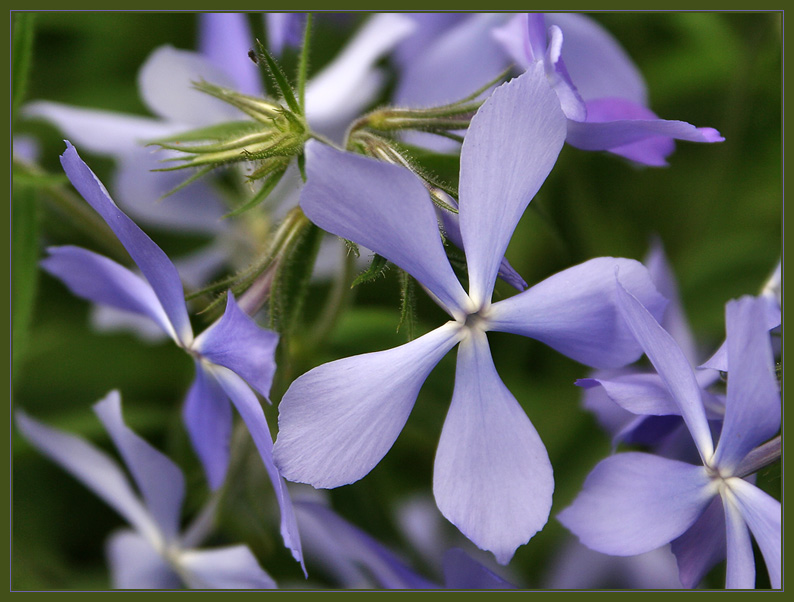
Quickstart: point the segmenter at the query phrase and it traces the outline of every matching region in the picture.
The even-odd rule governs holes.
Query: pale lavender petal
[[[94,210],[98,212],[114,232],[138,266],[156,294],[173,327],[177,338],[184,344],[188,344],[192,339],[192,331],[186,308],[182,286],[176,269],[164,252],[125,214],[117,207],[100,181],[80,158],[75,148],[67,141],[67,149],[61,156],[61,162],[66,173],[73,185]]]
[[[196,376],[187,394],[182,414],[192,446],[201,461],[210,488],[214,490],[221,486],[225,479],[229,459],[233,417],[229,400],[224,391],[213,378],[208,376],[202,368],[199,360],[196,360]]]
[[[530,15],[523,13],[515,16],[502,25],[494,28],[492,32],[493,37],[499,42],[507,54],[520,69],[525,70],[536,60],[542,60],[545,49],[546,30],[542,14],[535,13],[531,15],[536,23],[540,19],[539,35],[528,34],[528,19]],[[531,41],[541,40],[540,54],[536,56]]]
[[[14,134],[12,140],[12,153],[14,160],[20,160],[24,162],[33,163],[37,161],[40,155],[40,148],[38,140],[32,136],[21,134]]]
[[[362,245],[388,259],[412,275],[435,294],[448,311],[459,311],[466,303],[466,296],[446,257],[439,233],[433,205],[426,190],[417,177],[405,168],[350,153],[346,153],[311,140],[306,146],[307,182],[301,193],[301,206],[310,220],[327,231]]]
[[[229,221],[221,219],[228,210],[221,195],[207,180],[202,179],[191,183],[174,193],[168,194],[193,174],[183,170],[163,172],[153,171],[167,166],[161,160],[177,155],[175,151],[160,151],[154,152],[149,149],[137,149],[119,159],[113,182],[115,197],[126,212],[139,223],[174,231],[216,235],[221,232],[229,230]]]
[[[491,30],[511,17],[509,13],[492,14],[474,14],[447,30],[421,54],[420,60],[413,61],[400,75],[394,95],[394,103],[400,106],[429,107],[454,102],[468,96],[498,76],[509,64],[503,48],[491,35]]]
[[[228,292],[225,312],[223,316],[197,337],[192,348],[213,363],[226,367],[233,371],[264,397],[268,398],[276,369],[275,352],[279,339],[278,334],[262,328],[240,309],[232,293]]]
[[[772,330],[778,328],[782,323],[782,315],[780,303],[775,299],[769,297],[763,294],[762,298],[766,301],[765,306],[765,321],[767,330]],[[727,343],[724,341],[717,351],[705,362],[700,367],[724,372],[728,372],[728,362]]]
[[[584,121],[587,115],[585,103],[571,80],[561,56],[563,40],[562,32],[555,24],[549,28],[550,41],[544,59],[544,66],[548,80],[558,97],[562,109],[568,119]]]
[[[211,365],[206,370],[215,378],[236,407],[252,437],[275,491],[281,515],[280,532],[286,547],[290,549],[293,557],[299,562],[306,574],[298,529],[290,497],[286,485],[273,460],[273,442],[263,410],[254,393],[242,379],[230,370],[221,366]]]
[[[182,128],[153,118],[129,115],[102,110],[81,108],[47,101],[38,101],[25,106],[24,113],[26,117],[40,117],[54,124],[68,139],[73,140],[84,150],[102,155],[123,156],[147,141],[174,134]]]
[[[447,31],[454,27],[470,15],[463,13],[450,13],[427,12],[423,13],[404,13],[404,15],[412,20],[415,26],[412,34],[400,42],[393,52],[393,58],[400,68],[405,68],[421,58],[426,50]]]
[[[217,67],[210,60],[195,52],[177,49],[169,45],[165,45],[158,48],[151,53],[138,73],[138,85],[140,97],[152,112],[166,120],[183,124],[187,127],[208,125],[224,121],[239,120],[243,114],[232,106],[220,100],[194,89],[193,84],[202,80],[226,88],[234,88],[235,82],[224,70]]]
[[[629,589],[681,589],[675,558],[668,545],[640,555],[622,557],[606,555],[592,550],[573,539],[563,546],[552,565],[542,586],[548,589],[615,589],[619,587]]]
[[[389,550],[382,544],[357,527],[345,520],[326,505],[308,501],[295,502],[295,508],[307,550],[307,555],[312,555],[317,563],[333,574],[344,588],[370,587],[373,579],[381,587],[389,589],[437,589],[437,585],[413,572]]]
[[[762,298],[746,296],[738,300],[729,301],[726,306],[726,330],[727,336],[729,372],[724,423],[714,459],[715,465],[729,473],[750,450],[771,438],[777,433],[781,425],[781,400],[777,381],[769,334],[765,324],[766,301]]]
[[[157,324],[153,322],[149,317],[103,305],[94,305],[90,308],[89,319],[92,328],[99,332],[108,333],[128,333],[132,334],[142,341],[151,344],[159,343],[169,338],[167,333]]]
[[[154,321],[163,332],[175,337],[172,326],[151,286],[139,276],[109,258],[78,247],[69,246],[47,248],[49,255],[40,262],[41,267],[50,274],[63,282],[73,294],[95,303],[138,315]]]
[[[107,454],[80,438],[46,426],[31,418],[18,409],[15,413],[15,421],[18,429],[29,442],[39,451],[61,467],[82,483],[116,511],[149,540],[156,541],[160,538],[158,527],[149,513],[132,488],[121,466]],[[109,396],[119,396],[114,390]]]
[[[657,290],[669,301],[663,318],[660,323],[666,331],[670,333],[692,365],[696,365],[697,359],[697,350],[690,326],[683,308],[675,276],[667,258],[660,238],[654,238],[650,249],[643,262],[646,267]]]
[[[351,483],[365,476],[381,459],[391,447],[402,429],[412,409],[421,386],[434,366],[460,339],[460,327],[452,322],[397,348],[342,359],[319,366],[294,381],[279,404],[279,431],[274,450],[277,465],[286,479],[310,484],[317,488],[332,488]]]
[[[616,287],[619,307],[625,321],[670,392],[674,401],[679,405],[682,415],[704,461],[710,459],[713,453],[713,443],[700,393],[700,389],[692,368],[682,351],[673,339],[636,297],[626,290],[621,283],[622,273]]]
[[[109,537],[105,547],[105,551],[111,575],[112,588],[117,589],[179,589],[182,585],[180,578],[163,558],[144,537],[133,531],[124,529],[116,532]]]
[[[519,546],[524,544],[546,524],[551,506],[554,483],[552,469],[544,444],[522,408],[502,382],[494,367],[485,333],[474,328],[459,345],[455,385],[451,405],[445,420],[435,459],[433,489],[439,511],[480,548],[493,552],[499,564],[507,564]]]
[[[587,121],[569,120],[567,142],[577,148],[584,150],[607,150],[646,165],[661,166],[666,165],[666,157],[674,151],[673,139],[705,143],[722,142],[724,139],[717,130],[708,127],[698,128],[686,122],[660,119],[647,108],[624,99],[606,98],[587,102]]]
[[[458,214],[442,209],[438,209],[446,239],[459,248],[464,250],[460,229]],[[498,277],[519,291],[525,290],[528,286],[526,282],[507,260],[507,258],[503,257],[499,266]],[[449,204],[457,208],[457,203],[453,198],[448,196],[446,200]]]
[[[743,518],[753,535],[763,555],[772,587],[781,589],[782,553],[782,524],[781,503],[770,496],[752,484],[742,479],[730,479],[731,490],[735,496],[734,502],[740,510]]]
[[[193,589],[225,589],[230,590],[273,589],[277,587],[275,582],[261,567],[249,548],[243,545],[239,545],[214,549],[202,550],[190,550],[182,552],[177,559],[183,578],[188,586]]]
[[[519,77],[499,87],[482,106],[472,120],[462,147],[459,192],[460,226],[469,269],[469,293],[477,308],[489,302],[499,267],[515,228],[525,209],[545,180],[556,160],[565,139],[565,119],[556,96],[547,83],[542,66],[536,65]]]
[[[686,532],[672,542],[672,550],[677,559],[681,583],[687,588],[695,588],[715,565],[724,559],[726,554],[726,539],[725,516],[721,498],[717,496],[712,501],[706,510]]]
[[[261,74],[257,65],[250,60],[248,53],[254,44],[246,13],[199,13],[200,38],[200,52],[230,77],[234,83],[234,89],[245,94],[261,97],[264,93]]]
[[[599,552],[621,556],[640,554],[662,546],[677,538],[697,520],[713,497],[715,492],[705,468],[644,453],[630,452],[609,457],[599,463],[587,477],[582,490],[572,504],[556,517],[587,546]]]
[[[348,123],[374,101],[383,79],[382,75],[375,70],[375,64],[399,42],[413,31],[414,25],[411,20],[397,13],[380,13],[372,16],[344,49],[328,66],[311,78],[306,88],[306,117],[312,127],[321,131],[341,121]]]
[[[180,529],[181,510],[185,494],[185,483],[183,474],[176,464],[134,432],[124,422],[119,394],[111,395],[93,405],[93,410],[102,422],[133,477],[143,497],[148,508],[164,536],[170,542],[174,541]]]
[[[738,507],[734,503],[732,495],[723,495],[722,499],[726,520],[726,539],[727,553],[726,576],[726,589],[753,589],[755,585],[755,564],[749,530]]]
[[[619,97],[628,99],[639,104],[646,104],[646,88],[641,74],[626,52],[612,35],[594,20],[581,14],[569,13],[547,13],[545,16],[547,25],[556,25],[562,30],[565,41],[562,52],[562,56],[569,74],[582,97],[586,100],[605,97]]]
[[[614,282],[615,269],[619,269],[620,277],[651,311],[652,315],[661,317],[666,302],[653,286],[645,267],[635,260],[605,257],[593,259],[555,274],[524,292],[496,303],[490,309],[487,317],[488,329],[514,333],[540,340],[560,352],[584,364],[600,368],[611,368],[623,366],[637,359],[643,352],[619,313]]]
[[[618,376],[611,378],[596,378],[580,379],[576,381],[576,385],[587,388],[598,386],[603,387],[610,399],[620,406],[634,414],[659,416],[675,414],[680,414],[680,409],[673,400],[668,389],[657,373],[637,373]]]
[[[305,18],[303,14],[299,13],[265,13],[265,22],[269,51],[279,57],[286,46],[298,47],[302,41],[301,36],[299,31]]]
[[[453,548],[445,553],[443,561],[445,584],[446,588],[458,590],[501,590],[516,589],[516,586],[505,580],[469,556],[458,548]]]

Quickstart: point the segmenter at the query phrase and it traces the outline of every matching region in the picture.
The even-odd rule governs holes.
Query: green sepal
[[[214,169],[212,164],[201,169],[173,188],[161,196],[159,200],[162,200],[181,190],[202,177]]]
[[[351,285],[351,289],[363,283],[372,281],[384,275],[387,270],[388,260],[381,255],[375,254],[372,259],[367,269],[356,278]]]
[[[258,56],[266,62],[269,73],[272,77],[282,97],[292,112],[303,115],[302,110],[296,99],[293,91],[283,71],[269,51],[262,45],[261,41],[257,40],[256,42]]]
[[[299,106],[301,107],[301,113],[305,115],[305,90],[308,77],[308,65],[310,45],[312,18],[312,12],[306,13],[306,20],[302,45],[298,67],[297,77],[298,99]]]
[[[244,135],[253,132],[260,131],[260,126],[251,121],[231,121],[185,131],[180,133],[151,140],[147,142],[148,146],[155,145],[162,146],[169,143],[177,145],[186,141],[203,141],[227,139]],[[175,150],[183,150],[181,147]]]
[[[262,186],[251,199],[223,216],[223,218],[235,217],[253,208],[265,200],[281,180],[287,168],[288,164],[279,169],[271,171],[269,175],[265,176],[265,180]]]

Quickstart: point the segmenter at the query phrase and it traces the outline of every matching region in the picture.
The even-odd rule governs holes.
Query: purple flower
[[[184,477],[178,466],[131,430],[122,418],[120,395],[114,390],[93,408],[123,459],[135,483],[134,488],[122,467],[107,454],[80,438],[46,426],[34,420],[21,411],[14,413],[18,429],[33,446],[79,480],[122,516],[133,528],[116,531],[108,540],[106,550],[114,587],[120,589],[172,589],[184,582],[189,588],[212,589],[273,589],[277,585],[260,566],[248,547],[240,545],[209,549],[196,549],[203,535],[201,528],[189,528],[183,533],[179,527],[185,491]]]
[[[377,586],[389,589],[440,589],[440,585],[416,573],[385,546],[337,514],[327,505],[312,501],[296,501],[295,508],[301,528],[305,535],[307,554],[337,580],[340,586],[347,588],[369,587],[373,580]],[[443,556],[444,589],[515,589],[515,587],[457,548],[450,548]]]
[[[751,452],[779,432],[781,416],[780,395],[776,380],[763,300],[747,296],[726,305],[728,380],[724,420],[719,440],[715,449],[695,374],[681,349],[638,300],[617,283],[621,313],[670,392],[698,450],[701,464],[697,465],[644,453],[619,453],[600,462],[586,479],[582,493],[557,518],[590,548],[612,555],[638,555],[671,542],[678,560],[681,580],[685,586],[694,587],[723,551],[727,551],[726,588],[754,588],[755,566],[750,536],[751,532],[763,555],[773,588],[781,585],[781,504],[743,478],[747,470],[742,464]]]
[[[494,33],[517,63],[525,68],[532,64],[542,64],[551,84],[555,90],[568,120],[567,143],[584,150],[604,150],[642,164],[657,166],[667,165],[666,157],[674,151],[674,139],[696,142],[719,142],[725,140],[714,128],[697,128],[685,122],[659,119],[647,106],[645,87],[640,74],[622,49],[608,32],[584,16],[568,13],[547,15],[537,13],[519,15]],[[546,21],[551,24],[547,31]]]
[[[583,403],[588,410],[594,412],[600,424],[613,435],[613,445],[623,442],[653,446],[656,453],[661,453],[663,444],[666,448],[664,455],[684,459],[679,452],[690,453],[692,449],[691,440],[680,418],[680,412],[660,376],[654,371],[633,366],[616,370],[595,372],[590,377],[576,381],[577,385],[584,388]],[[661,324],[677,343],[692,366],[697,366],[702,355],[697,348],[682,305],[675,278],[660,241],[655,240],[644,262],[656,288],[669,301]],[[707,390],[719,379],[719,372],[709,369],[699,369],[694,372],[710,417],[721,421],[724,414],[724,396]],[[687,449],[681,451],[679,443]]]
[[[211,488],[215,489],[223,483],[228,465],[232,418],[230,400],[246,423],[276,491],[281,512],[281,534],[297,560],[301,561],[300,543],[287,489],[272,460],[272,440],[261,405],[251,387],[267,399],[275,370],[274,354],[279,335],[261,328],[239,308],[230,293],[224,315],[196,338],[193,333],[188,314],[181,282],[173,264],[165,254],[112,200],[102,184],[79,156],[75,148],[67,141],[67,149],[61,157],[63,167],[74,187],[111,228],[143,274],[143,278],[104,256],[73,246],[50,247],[41,267],[63,282],[76,295],[101,305],[106,305],[150,318],[193,358],[196,368],[196,377],[187,395],[183,415],[193,446],[202,462]]]
[[[311,142],[306,146],[308,180],[301,197],[302,210],[317,226],[375,251],[413,276],[451,317],[449,322],[420,338],[396,348],[335,361],[316,368],[294,381],[279,405],[279,432],[274,450],[277,464],[286,478],[329,489],[361,479],[380,461],[402,430],[425,378],[442,357],[459,343],[455,389],[435,458],[434,493],[440,511],[479,547],[493,552],[500,563],[506,564],[517,549],[547,522],[553,487],[552,469],[543,443],[519,404],[501,381],[492,361],[486,331],[510,332],[534,338],[589,366],[620,366],[636,359],[641,352],[620,319],[614,304],[613,274],[617,266],[631,281],[631,288],[659,313],[665,303],[653,287],[644,266],[633,260],[601,258],[570,268],[513,297],[491,304],[491,297],[498,270],[516,224],[554,164],[565,137],[565,117],[542,71],[534,68],[495,92],[473,119],[461,152],[460,193],[460,231],[468,263],[469,293],[464,292],[444,252],[433,207],[421,182],[408,170]]]

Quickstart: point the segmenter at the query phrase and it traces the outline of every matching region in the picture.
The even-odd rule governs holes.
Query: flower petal
[[[713,444],[699,387],[692,368],[684,354],[673,339],[636,297],[626,290],[619,280],[617,280],[617,295],[619,308],[629,328],[634,335],[670,392],[674,401],[680,408],[681,414],[690,431],[701,456],[705,460],[710,460],[713,453]]]
[[[116,589],[179,589],[182,585],[182,581],[161,555],[152,546],[145,538],[133,531],[125,529],[116,532],[109,537],[105,547],[105,551],[111,575],[112,587]]]
[[[726,520],[726,542],[727,546],[726,589],[753,589],[755,585],[755,579],[756,575],[754,558],[749,530],[738,507],[734,503],[732,495],[723,495],[722,499]]]
[[[248,58],[248,53],[254,42],[245,13],[199,13],[200,40],[200,52],[233,80],[235,89],[245,94],[256,96],[264,96],[261,74],[257,66]]]
[[[721,496],[716,496],[706,510],[686,532],[672,542],[672,550],[677,559],[681,583],[687,588],[695,588],[715,565],[724,559],[726,554],[726,540],[725,517]]]
[[[677,538],[697,520],[713,497],[714,492],[705,468],[644,453],[631,452],[614,455],[600,462],[587,477],[582,490],[572,504],[556,517],[587,546],[602,553],[623,556],[639,554],[655,549]]]
[[[494,367],[485,332],[473,330],[459,345],[455,385],[451,406],[445,420],[435,459],[433,489],[437,504],[443,515],[454,524],[476,545],[493,553],[499,563],[506,564],[512,557],[517,547],[527,542],[548,520],[554,486],[552,470],[545,447],[524,411],[502,382]]]
[[[176,464],[134,432],[125,424],[121,410],[121,400],[118,394],[112,394],[93,405],[93,410],[100,419],[126,464],[144,498],[146,505],[166,538],[169,542],[174,540],[179,532],[182,506],[185,494],[185,483],[183,474]]]
[[[666,256],[664,248],[660,239],[654,238],[650,249],[643,262],[648,270],[655,287],[669,302],[666,308],[663,318],[660,323],[679,345],[687,358],[694,366],[698,360],[696,345],[685,313],[682,304],[675,276]]]
[[[479,308],[489,302],[499,267],[515,228],[525,209],[545,180],[556,160],[565,139],[566,125],[557,97],[548,84],[541,65],[535,65],[523,75],[499,87],[480,108],[472,120],[462,146],[459,193],[460,227],[469,269],[469,294]]]
[[[781,425],[781,403],[770,339],[765,322],[766,301],[762,298],[746,296],[738,300],[729,301],[726,306],[726,325],[729,374],[724,421],[714,460],[719,467],[729,472],[739,463],[750,450],[771,438],[777,433]]]
[[[301,206],[308,217],[317,225],[327,231],[362,245],[388,259],[409,273],[434,293],[449,311],[456,311],[466,304],[466,296],[446,257],[438,230],[434,209],[427,192],[417,177],[405,168],[337,150],[315,141],[311,141],[306,145],[307,165],[307,182],[301,193]]]
[[[225,312],[222,317],[198,336],[194,342],[193,349],[212,362],[230,369],[243,379],[264,397],[268,398],[276,369],[275,352],[279,339],[278,334],[262,328],[240,309],[232,293],[228,292]]]
[[[200,362],[196,360],[196,376],[187,394],[183,410],[183,419],[193,448],[201,461],[210,489],[215,490],[223,484],[228,466],[233,419],[230,402],[226,394],[214,379],[205,373]]]
[[[740,510],[743,518],[756,540],[764,558],[772,587],[781,588],[782,555],[782,540],[781,503],[750,483],[742,479],[730,479],[730,486],[735,498],[735,503]]]
[[[31,418],[21,410],[16,410],[15,421],[18,429],[34,447],[77,479],[115,510],[151,542],[160,539],[158,527],[146,508],[133,490],[127,477],[120,465],[107,454],[80,438],[42,424]],[[115,391],[108,396],[119,396]]]
[[[633,260],[606,257],[593,259],[555,274],[520,294],[496,303],[490,309],[487,317],[488,329],[514,333],[540,340],[560,352],[586,365],[601,368],[620,367],[637,359],[642,352],[618,311],[614,283],[615,270],[619,269],[620,277],[651,311],[654,316],[661,316],[666,302],[653,287],[645,267]]]
[[[492,29],[504,22],[511,16],[506,13],[490,14],[473,14],[446,30],[401,72],[394,96],[394,103],[400,106],[425,107],[437,106],[458,101],[470,95],[496,77],[509,65],[502,47],[491,35]]]
[[[87,109],[46,101],[38,101],[25,106],[23,111],[26,117],[40,117],[54,124],[68,139],[73,140],[83,149],[89,152],[105,155],[120,156],[125,155],[146,141],[163,137],[177,133],[182,128],[156,119],[93,109]]]
[[[163,251],[125,214],[117,207],[100,181],[81,159],[74,147],[67,140],[67,149],[61,156],[61,162],[66,173],[73,185],[94,210],[105,220],[127,250],[153,289],[172,325],[178,339],[187,345],[192,339],[192,332],[184,299],[184,294],[177,270]]]
[[[110,259],[82,248],[72,246],[48,247],[49,256],[41,261],[42,268],[65,284],[73,294],[95,303],[146,317],[152,320],[166,333],[176,338],[171,324],[151,286],[136,274]]]
[[[716,129],[708,127],[699,128],[682,121],[660,119],[651,111],[645,107],[624,99],[614,98],[606,98],[586,102],[587,121],[569,120],[567,142],[577,148],[584,150],[607,150],[643,164],[658,166],[667,165],[665,158],[674,151],[673,139],[705,143],[721,142],[725,140]]]
[[[657,373],[635,373],[616,376],[612,378],[590,378],[577,380],[575,384],[587,388],[599,386],[603,388],[610,399],[623,408],[637,415],[649,415],[660,416],[680,414],[680,408],[673,400],[668,389]]]
[[[198,53],[178,49],[166,44],[154,50],[145,61],[138,74],[138,85],[140,97],[152,112],[165,119],[188,127],[209,125],[223,121],[239,120],[243,114],[227,103],[196,90],[192,83],[203,80],[225,88],[235,88],[235,82],[226,72]]]
[[[499,590],[516,589],[516,586],[505,580],[469,556],[463,551],[458,548],[452,548],[445,553],[443,561],[445,584],[446,588],[460,590]]]
[[[308,82],[306,89],[306,115],[313,128],[323,130],[342,121],[346,124],[364,110],[375,98],[383,78],[376,72],[375,65],[379,59],[390,52],[393,47],[413,31],[414,25],[410,19],[398,13],[380,13],[372,16],[332,62]]]
[[[569,74],[581,96],[586,100],[607,97],[616,97],[625,98],[639,104],[646,104],[646,86],[639,70],[617,40],[604,28],[594,20],[584,15],[572,13],[545,13],[547,25],[556,25],[562,30],[565,42],[562,51],[562,56]]]
[[[207,550],[188,550],[178,555],[177,562],[187,586],[194,589],[226,589],[230,590],[247,589],[273,589],[277,587],[275,581],[263,570],[249,548],[243,545],[239,545]]]
[[[391,447],[404,426],[422,385],[430,372],[440,360],[459,340],[459,326],[453,323],[447,324],[413,341],[393,349],[346,358],[322,365],[301,376],[292,383],[279,404],[279,431],[274,450],[276,464],[288,480],[312,484],[315,488],[332,488],[354,482],[369,473]]]
[[[290,497],[286,485],[273,460],[273,442],[262,407],[255,395],[244,381],[229,369],[216,365],[211,365],[207,370],[217,381],[235,405],[252,437],[275,491],[281,515],[280,532],[286,547],[290,549],[293,557],[299,562],[306,574],[298,529]]]
[[[389,589],[436,589],[438,586],[410,570],[395,555],[379,542],[357,527],[347,521],[324,504],[308,501],[295,502],[295,508],[307,548],[307,553],[312,555],[317,563],[333,574],[344,588],[371,588],[373,579],[378,586]]]

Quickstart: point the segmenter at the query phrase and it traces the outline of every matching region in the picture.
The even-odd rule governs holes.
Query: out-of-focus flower
[[[33,446],[80,481],[123,517],[134,528],[115,531],[107,542],[106,551],[114,589],[174,589],[183,583],[193,589],[274,589],[276,585],[272,578],[262,569],[248,547],[241,545],[204,549],[197,548],[206,534],[198,522],[183,532],[180,523],[185,491],[184,477],[177,465],[130,429],[123,420],[120,395],[114,391],[93,406],[133,478],[135,487],[130,482],[124,470],[113,458],[81,438],[41,424],[20,410],[15,411],[15,419],[18,429]]]
[[[527,542],[547,521],[554,481],[545,447],[520,405],[501,381],[492,362],[486,331],[507,331],[537,339],[580,362],[602,367],[623,365],[637,358],[641,351],[622,322],[614,304],[613,274],[617,267],[632,283],[630,287],[660,314],[664,304],[641,263],[626,259],[598,258],[562,272],[513,297],[491,304],[491,297],[499,267],[516,224],[554,164],[565,137],[565,118],[541,68],[534,68],[494,92],[474,117],[462,148],[460,183],[460,229],[468,266],[469,293],[464,292],[446,256],[426,189],[410,171],[311,142],[307,146],[307,180],[300,203],[307,216],[321,228],[369,248],[411,274],[452,318],[447,324],[399,348],[334,361],[308,372],[293,382],[279,405],[279,432],[274,453],[279,467],[288,479],[328,489],[360,480],[380,461],[402,430],[425,378],[444,355],[459,343],[457,375],[450,410],[445,421],[435,460],[434,493],[440,511],[479,547],[493,552],[500,563],[507,564],[517,547]],[[534,111],[524,111],[526,99],[532,99]]]
[[[178,273],[168,257],[127,215],[120,211],[96,176],[81,159],[69,142],[61,160],[65,172],[76,189],[111,228],[139,268],[144,278],[103,256],[75,246],[51,247],[42,263],[43,268],[66,284],[73,293],[97,304],[106,305],[150,318],[193,358],[196,368],[196,377],[188,393],[184,409],[184,418],[193,446],[202,462],[211,488],[217,488],[224,482],[229,458],[229,442],[233,422],[230,399],[242,417],[255,443],[276,492],[281,512],[281,534],[297,561],[302,561],[299,538],[286,485],[272,460],[272,440],[263,410],[251,387],[267,399],[276,367],[274,355],[279,335],[261,328],[240,309],[230,293],[224,315],[196,338],[193,333]]]
[[[766,320],[764,300],[747,296],[726,304],[728,379],[724,423],[715,449],[695,374],[681,349],[636,298],[617,283],[621,313],[670,392],[698,450],[702,464],[695,465],[650,454],[634,452],[616,454],[600,462],[588,476],[582,491],[571,506],[562,511],[557,518],[590,548],[612,555],[638,555],[671,542],[679,564],[681,583],[693,588],[719,558],[719,547],[727,551],[726,588],[748,589],[755,587],[755,564],[750,534],[754,537],[764,558],[773,588],[781,587],[781,503],[744,479],[761,467],[753,466],[755,451],[779,432],[781,415],[780,400]]]
[[[326,505],[318,502],[296,500],[295,509],[306,544],[307,555],[338,581],[339,585],[346,588],[365,588],[375,586],[390,589],[515,589],[515,586],[506,581],[459,549],[451,548],[443,556],[444,584],[440,585],[414,571],[392,551],[363,531],[345,520]]]

